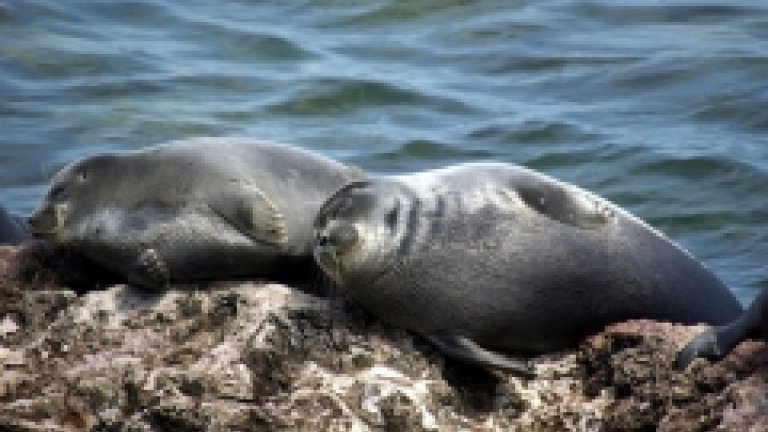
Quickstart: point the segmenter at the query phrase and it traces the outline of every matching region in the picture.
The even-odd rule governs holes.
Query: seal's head
[[[409,236],[407,220],[413,199],[408,190],[398,182],[387,180],[376,180],[351,183],[343,187],[327,200],[319,211],[314,224],[315,239],[314,248],[315,259],[327,274],[343,289],[372,282],[396,261],[401,243]]]
[[[87,158],[66,167],[57,174],[52,181],[45,196],[40,204],[33,212],[28,221],[29,227],[33,235],[60,243],[64,243],[73,239],[76,229],[91,213],[91,209],[103,207],[104,198],[112,196],[118,191],[110,189],[110,185],[102,180],[111,177],[109,167],[113,165],[117,156],[113,155],[101,155]]]

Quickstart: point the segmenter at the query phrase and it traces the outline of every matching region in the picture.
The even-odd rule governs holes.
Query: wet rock
[[[571,351],[536,357],[536,378],[529,379],[471,367],[444,358],[418,336],[384,325],[346,301],[315,296],[283,285],[249,282],[180,286],[165,292],[151,292],[109,282],[101,275],[91,274],[88,264],[38,244],[17,248],[0,248],[0,430],[19,431],[476,431],[560,431],[564,430],[763,431],[768,423],[768,350],[763,342],[746,341],[720,364],[697,359],[686,372],[676,373],[670,368],[677,350],[703,328],[642,321],[617,324],[589,338]]]

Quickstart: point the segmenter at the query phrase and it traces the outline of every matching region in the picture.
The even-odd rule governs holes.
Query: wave
[[[391,83],[366,80],[356,80],[332,78],[321,78],[303,82],[298,91],[293,92],[287,100],[273,104],[268,107],[268,111],[277,114],[300,116],[313,116],[337,114],[347,112],[353,112],[360,109],[371,108],[379,109],[386,106],[397,106],[409,109],[416,107],[426,107],[445,112],[465,112],[469,109],[463,102],[442,96],[430,95],[418,90],[402,87]]]

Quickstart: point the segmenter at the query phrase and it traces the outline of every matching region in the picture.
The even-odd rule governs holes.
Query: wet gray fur
[[[314,255],[324,270],[364,307],[389,323],[422,333],[451,355],[463,360],[525,372],[526,365],[493,361],[499,353],[538,353],[572,346],[585,336],[615,322],[638,317],[673,322],[723,324],[732,320],[743,311],[736,299],[714,274],[678,245],[621,208],[582,189],[519,166],[497,163],[474,163],[408,175],[377,179],[346,186],[323,205],[315,224],[317,239]]]
[[[320,155],[291,146],[249,139],[199,138],[169,143],[128,153],[99,155],[88,157],[65,168],[54,178],[43,201],[30,219],[33,232],[73,248],[87,257],[124,276],[131,282],[147,287],[162,287],[173,281],[243,277],[265,277],[291,270],[294,263],[311,260],[312,220],[323,201],[334,191],[347,182],[362,179],[361,172]]]

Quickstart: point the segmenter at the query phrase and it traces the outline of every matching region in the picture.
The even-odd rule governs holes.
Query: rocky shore
[[[768,347],[761,341],[744,342],[724,361],[715,365],[700,359],[682,374],[670,369],[676,352],[701,328],[643,321],[616,324],[589,338],[572,351],[537,357],[535,378],[526,378],[469,367],[446,359],[418,336],[385,325],[345,301],[273,283],[246,281],[175,287],[167,292],[150,292],[110,282],[107,275],[97,275],[79,259],[36,245],[0,248],[0,431],[565,431],[768,431]]]

